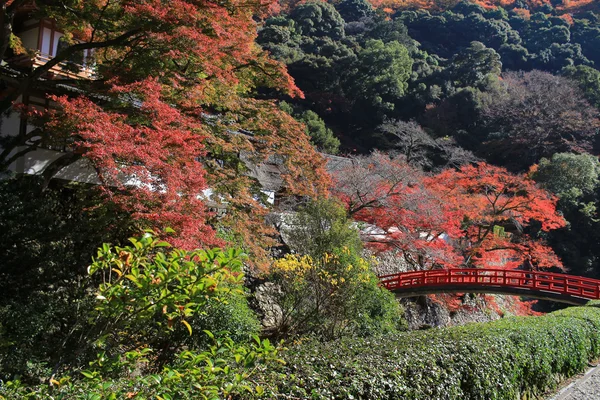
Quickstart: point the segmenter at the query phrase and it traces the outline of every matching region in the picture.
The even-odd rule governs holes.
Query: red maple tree
[[[475,166],[464,166],[459,169],[448,169],[436,175],[426,176],[413,169],[401,158],[393,159],[376,152],[372,156],[355,158],[352,166],[338,172],[335,178],[335,194],[346,203],[353,218],[368,223],[367,240],[372,246],[381,250],[397,250],[415,269],[466,267],[499,268],[513,269],[518,267],[537,268],[563,267],[560,260],[541,238],[527,233],[527,227],[536,220],[542,232],[563,227],[566,221],[555,211],[556,199],[540,188],[525,175],[512,175],[503,169],[482,163]]]
[[[171,240],[174,245],[187,248],[224,243],[224,239],[244,247],[258,259],[266,257],[265,248],[272,243],[262,217],[267,211],[256,182],[246,176],[248,158],[255,164],[275,155],[282,159],[283,178],[290,194],[314,195],[325,191],[326,182],[322,161],[311,146],[302,126],[277,108],[273,101],[256,98],[253,94],[260,88],[276,89],[291,96],[302,96],[283,65],[270,59],[254,42],[256,31],[255,16],[267,13],[272,1],[254,1],[228,0],[216,3],[204,0],[81,1],[69,0],[54,2],[38,0],[34,13],[36,17],[52,19],[68,44],[51,61],[19,77],[20,82],[2,93],[0,111],[13,107],[18,99],[37,89],[60,94],[67,83],[72,88],[67,95],[53,97],[60,107],[43,127],[41,137],[69,133],[69,150],[46,170],[48,176],[84,156],[97,171],[107,198],[131,212],[148,226],[155,228],[170,226],[177,231],[177,237]],[[94,50],[92,59],[86,60],[87,65],[94,65],[96,75],[87,80],[73,82],[47,78],[51,69],[82,51]],[[210,201],[228,209],[227,215],[219,220],[209,212],[203,190],[209,188],[213,191]],[[6,5],[7,21],[25,1],[16,0]],[[13,145],[17,146],[32,138],[15,137]]]
[[[459,265],[461,261],[450,242],[446,240],[449,234],[455,237],[459,234],[451,214],[438,194],[427,187],[424,174],[408,165],[402,157],[392,158],[384,154],[376,152],[368,157],[353,157],[353,163],[335,174],[332,192],[347,205],[350,215],[355,219],[369,224],[363,231],[363,236],[369,246],[382,251],[389,250],[398,251],[407,263],[416,269],[429,269],[435,266],[453,267]]]
[[[464,166],[457,170],[449,169],[428,179],[426,185],[444,199],[445,212],[452,214],[455,225],[460,234],[452,238],[456,250],[462,256],[464,266],[490,267],[511,269],[523,266],[531,268],[563,267],[561,263],[550,247],[544,244],[543,240],[526,233],[526,228],[535,220],[541,227],[541,232],[545,232],[565,226],[565,221],[556,211],[556,198],[540,188],[527,175],[514,175],[501,168],[482,163],[475,166]]]

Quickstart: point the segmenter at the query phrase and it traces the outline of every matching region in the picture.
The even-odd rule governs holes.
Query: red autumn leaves
[[[373,247],[384,250],[395,250],[415,269],[470,267],[504,268],[509,269],[520,267],[537,268],[563,267],[560,260],[542,239],[544,233],[564,226],[566,221],[556,212],[556,199],[540,188],[527,175],[513,175],[501,168],[482,163],[464,166],[457,170],[451,168],[435,175],[427,176],[411,168],[400,159],[391,159],[385,155],[377,153],[367,158],[357,158],[352,166],[337,173],[335,193],[347,204],[349,211],[356,220],[369,224],[365,236]]]

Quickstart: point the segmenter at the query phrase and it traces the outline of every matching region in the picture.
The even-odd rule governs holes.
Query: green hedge
[[[60,381],[60,387],[51,388],[47,385],[24,387],[14,383],[0,384],[0,399],[46,399],[85,399],[122,398],[126,395],[135,399],[155,398],[159,392],[164,399],[219,399],[218,395],[203,397],[207,389],[214,388],[216,393],[227,388],[228,398],[249,399],[256,397],[274,399],[437,399],[476,399],[487,400],[502,399],[519,400],[555,387],[559,380],[584,370],[589,361],[600,357],[600,307],[578,307],[559,311],[542,317],[516,317],[485,324],[472,324],[467,326],[396,334],[367,339],[347,338],[326,342],[317,339],[294,343],[284,355],[286,364],[256,358],[257,352],[244,350],[234,363],[227,357],[235,347],[232,343],[216,348],[198,362],[178,364],[159,373],[126,379],[79,379]],[[221,365],[230,365],[216,369],[206,363],[215,359]]]
[[[343,339],[326,343],[310,340],[292,347],[285,356],[286,364],[270,370],[258,379],[269,397],[324,399],[493,399],[518,399],[527,394],[541,393],[556,386],[560,379],[573,375],[585,369],[589,361],[600,356],[600,309],[592,307],[577,307],[563,310],[540,317],[515,317],[484,324],[471,324],[466,326],[404,333],[369,339]]]

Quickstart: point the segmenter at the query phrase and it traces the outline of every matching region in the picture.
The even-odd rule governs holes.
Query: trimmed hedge
[[[515,400],[527,398],[552,388],[562,379],[584,370],[589,361],[600,357],[600,307],[592,306],[565,309],[542,317],[513,317],[486,324],[472,324],[467,326],[396,334],[367,339],[349,338],[326,342],[313,339],[295,344],[283,355],[287,364],[255,359],[255,353],[246,353],[251,360],[248,365],[244,359],[228,360],[236,347],[232,343],[204,355],[221,365],[230,364],[224,368],[207,366],[204,358],[181,366],[178,370],[166,369],[159,374],[117,379],[60,380],[54,388],[44,385],[25,387],[15,383],[0,384],[0,399],[53,399],[152,398],[160,392],[165,399],[219,399],[218,395],[202,397],[203,392],[212,387],[220,391],[235,384],[244,390],[229,390],[230,398],[243,399],[259,398],[280,399],[396,399],[410,400],[475,399],[487,400],[506,399]],[[219,380],[218,386],[212,386],[215,379]]]
[[[539,317],[512,317],[489,323],[397,334],[367,339],[347,338],[324,343],[314,339],[295,345],[285,354],[286,364],[269,370],[257,379],[266,390],[267,398],[339,399],[517,399],[526,394],[538,394],[555,387],[560,380],[573,375],[585,369],[589,361],[600,356],[600,309],[593,307],[574,307]]]

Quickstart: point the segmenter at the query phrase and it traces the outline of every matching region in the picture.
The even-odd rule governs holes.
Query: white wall
[[[26,154],[8,167],[12,172],[34,175],[43,173],[46,167],[59,158],[63,153],[54,150],[36,149]],[[84,183],[97,184],[101,183],[95,171],[87,159],[80,159],[74,163],[60,170],[54,177],[60,179]],[[23,149],[26,147],[21,147],[16,149],[13,153]]]
[[[42,33],[43,31],[42,38],[42,42],[41,49],[40,49],[43,54],[51,55],[50,52],[51,33],[51,29],[46,27],[44,27]]]

